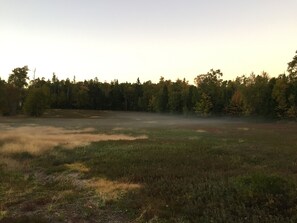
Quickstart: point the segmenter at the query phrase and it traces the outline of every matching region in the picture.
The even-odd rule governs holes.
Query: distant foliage
[[[199,115],[203,116],[207,116],[211,114],[211,111],[213,107],[212,101],[210,96],[204,93],[202,93],[200,100],[196,102],[195,112]]]
[[[78,82],[68,79],[60,81],[54,73],[51,80],[37,79],[28,83],[28,67],[15,68],[10,75],[7,82],[0,80],[0,109],[3,114],[8,115],[15,114],[20,111],[24,110],[27,114],[36,116],[41,115],[45,108],[66,109],[85,109],[108,110],[136,111],[180,113],[181,114],[196,114],[201,116],[218,115],[243,116],[258,116],[276,118],[284,118],[297,119],[297,55],[295,55],[292,61],[288,63],[287,74],[281,74],[277,77],[272,78],[265,72],[258,74],[253,73],[248,76],[242,76],[238,77],[234,80],[225,81],[222,79],[223,73],[219,70],[212,69],[205,74],[197,75],[194,81],[195,85],[188,84],[188,81],[179,79],[175,81],[165,80],[162,76],[157,84],[150,81],[142,83],[139,78],[133,83],[119,83],[117,79],[110,83],[100,82],[97,78]]]
[[[25,101],[24,105],[24,109],[25,113],[31,116],[41,116],[44,112],[47,107],[48,109],[48,90],[45,86],[43,87],[37,87],[39,88],[32,87],[32,88],[28,90],[28,94]]]
[[[0,108],[3,115],[13,115],[17,113],[17,112],[21,110],[25,97],[25,87],[28,86],[28,79],[29,79],[27,75],[29,70],[27,66],[25,66],[21,68],[17,68],[13,69],[11,74],[9,75],[8,82],[6,83],[0,80],[1,81],[0,88],[0,94],[1,92],[0,101]]]
[[[20,103],[20,90],[14,87],[13,85],[9,84],[5,84],[2,86],[1,95],[1,100],[0,98],[1,106],[0,104],[1,113],[6,116],[18,114],[17,113]]]

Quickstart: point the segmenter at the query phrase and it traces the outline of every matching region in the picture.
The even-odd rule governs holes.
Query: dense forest
[[[12,115],[23,112],[29,115],[36,116],[42,115],[45,109],[49,108],[56,109],[85,109],[108,110],[137,111],[189,114],[194,114],[202,116],[219,115],[242,116],[257,116],[275,118],[285,118],[296,119],[297,115],[297,50],[296,54],[288,64],[287,73],[281,74],[277,77],[270,78],[266,72],[259,74],[250,73],[250,76],[240,76],[233,80],[222,80],[223,73],[219,70],[215,70],[211,69],[208,73],[199,75],[195,79],[195,85],[191,85],[184,79],[175,81],[165,80],[162,76],[157,84],[150,81],[143,82],[142,84],[138,78],[135,83],[119,83],[116,79],[110,83],[100,82],[97,78],[83,81],[77,81],[68,79],[60,81],[54,73],[52,79],[48,80],[38,78],[30,81],[27,74],[30,69],[26,66],[13,69],[7,81],[0,79],[0,110],[3,115]]]

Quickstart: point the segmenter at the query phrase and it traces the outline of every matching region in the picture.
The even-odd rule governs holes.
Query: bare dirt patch
[[[7,127],[1,130],[0,131],[0,152],[5,153],[27,152],[33,154],[39,154],[45,151],[52,149],[57,146],[61,146],[65,148],[71,149],[82,146],[86,146],[93,142],[103,141],[118,140],[130,140],[145,139],[148,137],[144,135],[134,137],[129,135],[119,134],[100,134],[94,133],[95,129],[91,128],[86,128],[79,130],[70,130],[58,127],[44,126],[27,126],[23,127]]]

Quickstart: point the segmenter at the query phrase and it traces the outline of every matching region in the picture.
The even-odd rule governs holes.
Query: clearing
[[[288,122],[260,122],[228,118],[206,119],[144,113],[70,110],[50,110],[41,118],[13,117],[0,117],[0,222],[235,222],[297,222],[297,217],[297,124]]]

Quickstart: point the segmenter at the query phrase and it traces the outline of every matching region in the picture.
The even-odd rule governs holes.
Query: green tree
[[[211,69],[207,74],[203,74],[199,75],[195,78],[195,82],[197,86],[200,98],[199,100],[206,100],[209,101],[212,106],[208,108],[210,108],[209,113],[213,113],[217,114],[222,113],[224,107],[222,87],[222,81],[221,76],[222,78],[223,74],[220,70],[215,70]],[[206,101],[200,101],[202,102],[197,104],[204,104],[205,102]]]
[[[1,77],[0,79],[0,112],[3,113],[4,106],[5,100],[5,86],[6,84],[4,80],[1,80]]]
[[[44,86],[35,88],[33,85],[28,91],[28,94],[25,100],[24,105],[24,109],[25,113],[31,116],[41,116],[44,112],[47,107],[48,109],[49,99],[49,89],[45,84]]]
[[[239,104],[237,103],[241,100],[238,100],[240,96],[242,99],[242,95],[240,91],[240,79],[238,76],[234,81],[228,80],[230,81],[223,81],[222,85],[223,91],[223,98],[222,96],[224,103],[224,113],[228,114],[229,115],[241,115],[242,111],[242,106],[240,102]],[[235,95],[233,99],[233,96],[237,90],[236,97]]]
[[[203,116],[207,116],[211,114],[211,109],[212,111],[213,106],[210,96],[205,93],[202,93],[202,95],[200,99],[196,104],[195,109],[196,114]]]
[[[14,106],[9,106],[12,110],[7,113],[14,114],[15,114],[17,110],[19,110],[22,108],[25,96],[25,87],[29,86],[27,81],[29,80],[29,79],[27,75],[29,70],[28,67],[29,66],[25,66],[21,68],[16,68],[12,70],[12,72],[9,76],[8,80],[8,84],[10,85],[7,90],[14,93],[13,94],[13,95],[8,94],[5,96],[9,97],[6,99],[9,100],[9,104]],[[15,109],[15,104],[16,104],[16,108]]]
[[[115,80],[111,82],[110,87],[109,98],[112,110],[123,110],[124,108],[124,104],[125,98],[124,100],[123,90],[121,86],[118,81],[119,80]]]
[[[28,66],[25,66],[21,68],[17,68],[13,69],[11,74],[9,75],[8,82],[10,84],[18,89],[22,89],[27,86],[28,86],[28,82],[27,82],[29,79],[27,75],[29,70]]]
[[[17,114],[17,110],[19,106],[20,94],[19,90],[15,87],[12,85],[7,83],[7,84],[4,85],[2,101],[2,114],[5,115],[10,116],[8,115],[13,115]]]
[[[228,114],[238,116],[242,114],[243,112],[244,107],[243,102],[243,97],[241,92],[239,91],[241,90],[236,90],[232,96],[230,102],[230,103],[228,107]]]
[[[244,85],[241,90],[243,100],[244,108],[244,113],[247,115],[254,115],[269,116],[271,112],[270,113],[273,104],[271,99],[272,99],[271,95],[273,90],[273,88],[269,83],[269,78],[267,73],[263,71],[261,75],[256,75],[253,73],[247,78],[245,78],[244,83]]]
[[[156,106],[153,106],[151,107],[152,104],[156,105],[155,104],[156,100],[156,98],[153,100],[151,100],[154,96],[155,97],[157,89],[157,85],[152,83],[151,81],[146,81],[148,82],[144,82],[142,86],[143,93],[142,98],[143,110],[146,111],[156,111]],[[154,101],[154,103],[152,102],[153,101]]]
[[[172,112],[176,112],[181,113],[182,111],[183,104],[182,99],[182,87],[180,83],[180,80],[175,81],[177,82],[172,83],[170,90],[168,104],[171,113]]]
[[[93,80],[85,81],[85,85],[87,85],[89,90],[88,89],[89,105],[89,109],[103,109],[104,101],[104,94],[101,88],[101,86],[98,80],[98,78],[96,78]]]
[[[293,58],[292,61],[288,63],[288,67],[287,70],[289,74],[290,79],[296,79],[297,77],[297,52],[296,50],[296,54]]]
[[[177,79],[176,82],[174,82],[170,85],[169,92],[168,107],[169,105],[170,112],[185,113],[185,114],[188,113],[189,110],[187,106],[187,102],[189,93],[189,88],[188,83],[184,78],[183,80]]]
[[[53,108],[59,108],[59,104],[58,102],[60,91],[60,84],[59,80],[55,74],[54,72],[53,74],[50,87],[50,107]]]
[[[168,110],[169,104],[168,106],[169,98],[169,92],[168,88],[171,84],[171,81],[166,81],[165,82],[164,77],[161,77],[157,86],[158,86],[158,93],[156,97],[156,100],[154,100],[155,103],[157,99],[157,103],[156,110],[160,112],[167,112]]]
[[[125,111],[134,110],[136,109],[136,98],[134,93],[134,89],[132,85],[131,84],[126,82],[127,83],[122,83],[121,86],[123,92],[124,104],[124,109]]]
[[[190,85],[188,88],[188,94],[186,100],[186,106],[188,110],[189,114],[190,113],[194,112],[195,108],[195,105],[198,100],[199,96],[198,94],[197,87],[193,86],[195,85]]]
[[[87,109],[89,104],[89,89],[87,85],[83,82],[79,82],[77,83],[78,87],[78,91],[76,97],[76,107],[80,109]]]
[[[288,66],[287,70],[289,74],[289,92],[288,97],[289,107],[287,112],[287,116],[290,118],[297,118],[297,52],[296,50],[296,54],[293,58],[292,61],[288,63]]]

